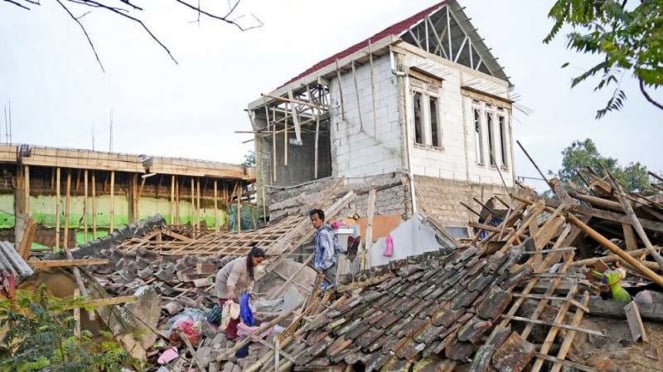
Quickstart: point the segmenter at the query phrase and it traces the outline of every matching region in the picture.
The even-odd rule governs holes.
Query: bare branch
[[[93,43],[85,28],[76,16],[74,16],[72,12],[60,1],[62,0],[55,0],[68,14],[80,27],[86,38],[91,48],[100,67],[103,72],[105,72],[105,70]]]
[[[16,6],[22,8],[26,10],[30,10],[31,9],[26,6],[13,0],[2,0]]]
[[[203,10],[196,6],[185,1],[181,0],[175,0],[176,2],[181,4],[184,6],[196,11],[209,17],[215,19],[222,21],[235,26],[241,31],[245,31],[253,28],[260,27],[258,26],[254,26],[247,28],[245,28],[236,22],[232,20],[228,19],[228,18],[234,11],[239,4],[241,0],[237,0],[225,16],[221,16],[213,14]]]
[[[663,110],[663,104],[660,103],[654,100],[645,89],[645,86],[643,81],[640,77],[639,81],[639,85],[641,92],[647,100],[648,101],[655,106],[660,109]]]
[[[83,0],[87,3],[92,4],[100,8],[105,9],[116,14],[140,24],[145,31],[156,43],[160,45],[162,49],[166,51],[169,56],[174,63],[179,64],[168,48],[164,45],[140,19],[136,18],[129,14],[125,13],[118,9],[114,7],[110,7],[95,1],[91,0]]]

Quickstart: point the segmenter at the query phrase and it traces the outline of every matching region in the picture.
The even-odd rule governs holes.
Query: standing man
[[[316,230],[315,236],[314,267],[318,272],[323,273],[328,284],[325,288],[336,285],[336,260],[334,246],[335,237],[332,227],[325,223],[325,213],[320,209],[314,209],[309,212],[309,215],[312,225]]]

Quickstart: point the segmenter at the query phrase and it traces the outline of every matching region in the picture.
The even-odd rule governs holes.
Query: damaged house
[[[343,178],[349,188],[357,190],[369,186],[377,190],[375,214],[408,217],[417,211],[423,211],[441,221],[456,237],[466,237],[469,212],[459,202],[481,209],[475,199],[485,200],[514,186],[511,85],[506,74],[482,39],[457,1],[449,0],[431,6],[320,62],[249,104],[248,108],[256,144],[258,194],[268,208],[272,220],[288,214],[289,200],[302,194],[307,195],[327,189],[334,179]],[[365,206],[357,206],[356,210],[366,210]]]

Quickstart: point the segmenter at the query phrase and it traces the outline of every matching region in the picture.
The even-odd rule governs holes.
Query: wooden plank
[[[352,61],[351,63],[351,67],[354,84],[354,88],[355,92],[357,108],[357,112],[359,120],[359,128],[360,132],[364,132],[364,130],[361,106],[361,101],[359,93],[359,88],[356,75],[355,62],[356,61]],[[341,80],[339,79],[338,83],[341,84]]]
[[[637,249],[637,243],[634,231],[632,226],[627,224],[622,224],[623,231],[624,235],[624,239],[627,251],[633,251]]]
[[[28,218],[25,223],[24,231],[22,235],[21,242],[19,243],[18,254],[25,260],[27,260],[31,253],[31,249],[35,236],[37,226],[36,222],[32,219]]]
[[[574,330],[570,330],[566,335],[558,352],[557,357],[558,359],[563,360],[565,359],[573,343],[576,333]],[[585,313],[588,311],[581,307],[577,307],[574,317],[571,324],[573,326],[579,326]],[[582,304],[586,309],[589,301],[589,291],[584,291],[583,295]],[[559,372],[564,364],[555,362],[551,368],[551,372]]]
[[[638,342],[640,340],[644,342],[648,342],[648,339],[642,320],[637,303],[634,301],[632,301],[625,306],[624,307],[624,311],[626,315],[629,328],[632,338],[634,342]]]
[[[55,250],[59,252],[60,244],[60,193],[61,171],[59,167],[56,170],[56,195],[55,204],[56,202],[55,211]]]
[[[171,178],[170,199],[170,217],[169,221],[171,225],[176,225],[175,218],[175,175],[172,175]]]
[[[29,260],[28,263],[30,266],[36,269],[56,267],[73,267],[77,266],[100,265],[105,265],[109,263],[109,259],[69,259],[65,260]]]

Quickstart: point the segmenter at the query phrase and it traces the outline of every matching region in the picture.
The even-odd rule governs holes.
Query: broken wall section
[[[478,219],[475,215],[460,203],[465,203],[479,213],[482,208],[473,198],[479,199],[483,202],[496,195],[508,203],[509,198],[507,194],[510,190],[501,185],[481,184],[421,176],[415,176],[415,190],[417,201],[417,208],[433,217],[452,233],[458,229],[467,229],[468,221]]]
[[[368,192],[372,189],[376,189],[376,199],[374,215],[398,215],[404,218],[411,214],[411,201],[408,181],[403,173],[394,172],[372,177],[361,177],[346,179],[343,187],[336,195],[344,194],[351,190],[358,195],[348,207],[339,214],[339,218],[356,216],[365,219],[368,209]],[[323,196],[329,193],[336,180],[335,178],[326,178],[295,187],[277,189],[273,187],[267,197],[270,219],[274,220],[291,215],[304,215],[306,211],[302,210],[304,205],[313,204]]]

